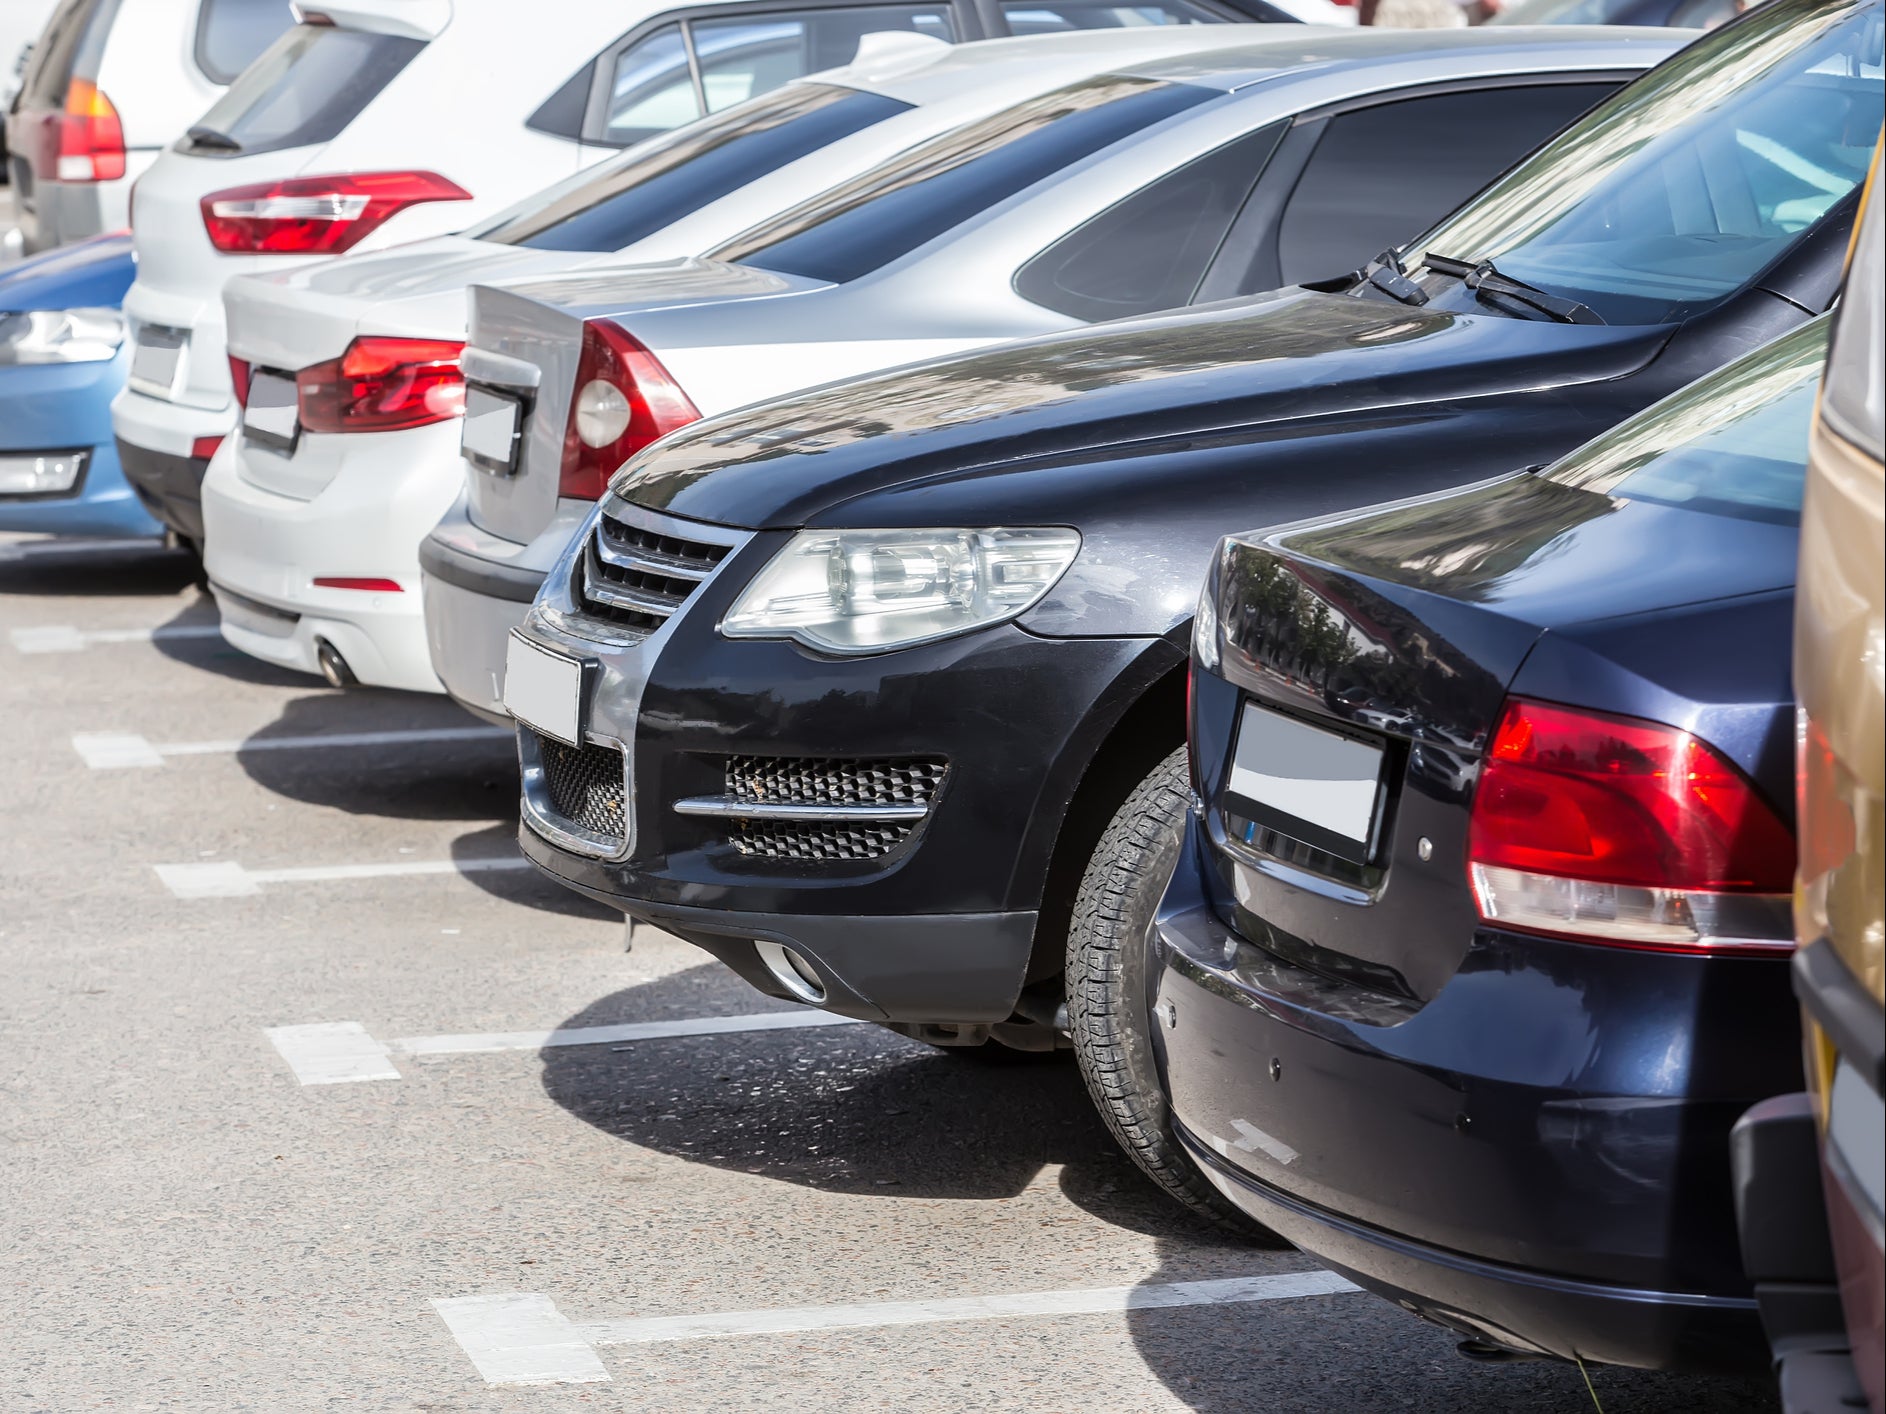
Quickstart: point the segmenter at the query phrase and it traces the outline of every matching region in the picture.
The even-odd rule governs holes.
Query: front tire
[[[1275,1237],[1238,1210],[1203,1177],[1179,1143],[1153,1057],[1149,933],[1156,908],[1176,867],[1189,798],[1185,750],[1179,749],[1161,761],[1120,806],[1094,850],[1075,897],[1066,958],[1066,989],[1074,1050],[1088,1091],[1116,1139],[1145,1174],[1186,1207],[1220,1226],[1254,1238]]]

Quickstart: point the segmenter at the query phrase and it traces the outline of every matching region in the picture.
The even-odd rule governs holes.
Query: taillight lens
[[[447,179],[432,172],[412,171],[304,177],[227,189],[205,196],[199,204],[211,243],[217,250],[232,253],[281,253],[331,255],[349,250],[399,211],[420,203],[469,200],[472,194]]]
[[[447,420],[463,414],[464,388],[459,362],[463,346],[460,342],[380,336],[358,336],[340,358],[304,368],[296,374],[298,419],[305,432],[340,433],[399,430]]]
[[[1515,698],[1506,705],[1488,750],[1473,801],[1469,837],[1470,878],[1482,918],[1502,926],[1621,945],[1704,952],[1772,951],[1792,945],[1788,910],[1795,846],[1789,830],[1738,769],[1690,733],[1666,725]]]
[[[591,500],[601,497],[615,471],[629,457],[662,436],[701,417],[699,411],[652,353],[618,325],[602,320],[586,321],[566,433],[560,480],[560,495]]]
[[[246,407],[248,402],[251,378],[251,362],[230,355],[228,359],[237,407]]]
[[[61,109],[17,112],[13,123],[15,144],[28,156],[36,179],[69,183],[89,183],[122,179],[128,170],[121,118],[111,100],[89,79],[74,76],[69,82]]]

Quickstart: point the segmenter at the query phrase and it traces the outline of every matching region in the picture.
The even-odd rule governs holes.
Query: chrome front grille
[[[578,564],[571,592],[582,613],[645,634],[652,633],[679,608],[731,551],[732,544],[691,537],[680,522],[650,515],[635,515],[641,509],[612,504],[599,517]]]
[[[728,844],[738,853],[758,857],[819,862],[869,860],[883,857],[898,849],[929,814],[948,768],[941,758],[800,758],[743,755],[726,758],[723,795],[680,800],[674,807],[682,815],[726,819]]]

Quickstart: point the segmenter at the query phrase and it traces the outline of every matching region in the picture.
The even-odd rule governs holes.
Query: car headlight
[[[720,623],[720,633],[731,638],[790,638],[819,651],[843,655],[874,654],[948,637],[1013,619],[1038,601],[1073,563],[1081,544],[1079,533],[1067,528],[801,531],[755,578]]]
[[[80,308],[76,309],[0,312],[0,365],[76,363],[106,361],[114,358],[125,337],[125,320],[119,310],[107,308]]]
[[[1209,575],[1198,602],[1195,614],[1192,653],[1198,666],[1207,671],[1217,671],[1220,659],[1219,634],[1215,603],[1216,576],[1214,564],[1214,573]]]

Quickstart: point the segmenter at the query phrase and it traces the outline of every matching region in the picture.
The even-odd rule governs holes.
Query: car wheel
[[[1149,933],[1154,912],[1176,865],[1189,794],[1185,751],[1180,748],[1160,762],[1116,812],[1091,856],[1074,902],[1066,960],[1067,1000],[1074,1047],[1084,1082],[1108,1126],[1127,1153],[1154,1182],[1187,1207],[1219,1225],[1252,1237],[1275,1237],[1239,1211],[1206,1180],[1179,1144],[1155,1066],[1151,1041],[1151,992]]]

